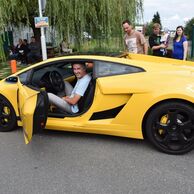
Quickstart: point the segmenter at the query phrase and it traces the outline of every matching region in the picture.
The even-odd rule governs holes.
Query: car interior
[[[53,117],[63,117],[67,116],[71,117],[80,115],[87,111],[91,105],[93,100],[95,88],[95,80],[93,77],[93,62],[91,61],[77,61],[73,60],[75,61],[63,61],[55,62],[52,64],[48,64],[43,67],[35,69],[34,70],[32,74],[30,84],[31,86],[39,89],[43,89],[47,92],[53,93],[54,94],[60,96],[60,97],[65,96],[65,84],[64,80],[65,81],[69,82],[73,87],[76,83],[77,79],[74,74],[72,68],[72,64],[79,63],[85,63],[87,70],[88,73],[91,74],[92,78],[89,84],[83,97],[82,96],[78,103],[79,111],[79,112],[74,114],[70,114],[63,111],[56,107],[53,108],[53,106],[49,106],[48,116]]]

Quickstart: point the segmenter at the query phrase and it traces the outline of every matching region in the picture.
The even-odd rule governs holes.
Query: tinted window
[[[19,76],[18,76],[20,80],[21,83],[24,84],[27,82],[28,75],[30,71],[26,71],[26,72],[19,74]]]
[[[144,70],[140,68],[132,66],[121,64],[109,62],[100,61],[96,61],[95,64],[95,76],[97,77],[110,76],[115,75],[128,74],[132,73],[143,72]]]

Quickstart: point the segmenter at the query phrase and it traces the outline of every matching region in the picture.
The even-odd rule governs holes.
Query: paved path
[[[0,133],[0,193],[5,194],[51,194],[55,193],[60,194],[150,194],[159,194],[163,193],[174,194],[193,194],[194,190],[194,151],[182,156],[174,156],[161,153],[152,148],[144,141],[116,137],[97,135],[90,135],[78,133],[56,132],[45,132],[34,136],[33,141],[28,145],[24,145],[22,130],[17,130],[9,133]]]

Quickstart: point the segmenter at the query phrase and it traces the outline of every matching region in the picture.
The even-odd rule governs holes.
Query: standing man
[[[132,25],[130,21],[128,20],[124,20],[122,24],[125,32],[124,38],[124,42],[126,50],[131,53],[146,54],[148,53],[148,48],[145,37],[144,37],[142,33],[134,30]]]
[[[41,50],[40,43],[36,41],[35,37],[33,35],[31,38],[31,41],[29,45],[28,46],[29,51],[27,55],[28,61],[30,63],[34,63],[39,60],[40,60],[41,56],[40,52]]]
[[[159,23],[154,23],[153,26],[153,33],[149,38],[149,44],[151,49],[154,56],[166,56],[167,52],[166,53],[166,49],[168,45],[167,40],[165,41],[162,40],[162,38],[160,30],[161,27]]]

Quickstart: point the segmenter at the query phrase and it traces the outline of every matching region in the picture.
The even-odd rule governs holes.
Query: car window
[[[71,79],[71,80],[73,83],[74,79],[73,81],[70,77],[75,76],[73,72],[72,65],[72,64],[79,63],[85,63],[85,64],[87,68],[88,72],[92,72],[93,67],[93,63],[91,61],[81,60],[65,60],[63,61],[58,61],[46,64],[40,67],[38,67],[35,69],[34,70],[31,77],[31,85],[37,87],[42,87],[42,83],[49,82],[49,76],[50,72],[55,71],[57,71],[62,77],[65,80],[69,78]]]
[[[133,66],[117,63],[102,61],[96,61],[95,64],[95,76],[98,77],[108,76],[117,75],[127,74],[141,72],[145,71],[141,68]]]
[[[72,64],[70,63],[62,63],[55,66],[55,68],[56,66],[64,78],[68,77],[69,76],[73,75]]]
[[[42,87],[42,82],[48,82],[49,80],[49,76],[50,72],[55,71],[57,71],[64,79],[73,75],[73,71],[72,70],[71,65],[67,64],[63,62],[56,62],[52,63],[49,63],[41,67],[38,67],[36,70],[35,68],[31,78],[31,83],[33,86],[37,86]]]
[[[28,78],[29,78],[30,71],[31,70],[27,71],[18,75],[19,78],[21,83],[23,84],[27,83]]]

